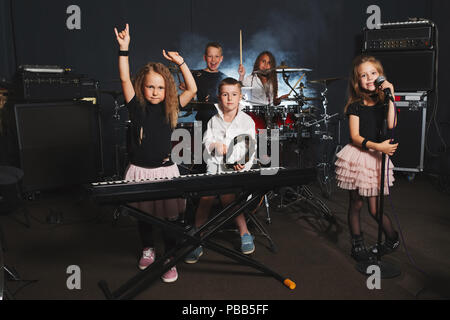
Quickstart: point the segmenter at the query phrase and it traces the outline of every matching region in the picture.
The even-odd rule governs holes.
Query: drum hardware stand
[[[332,189],[332,179],[331,168],[332,166],[328,160],[327,147],[329,144],[329,142],[334,140],[334,137],[329,134],[329,123],[331,118],[337,117],[339,113],[334,114],[330,116],[327,109],[328,103],[327,94],[328,90],[326,82],[324,83],[325,89],[321,93],[322,99],[322,103],[324,110],[324,114],[321,114],[322,119],[314,122],[305,124],[308,127],[317,126],[319,130],[313,132],[320,135],[320,140],[324,148],[322,151],[322,162],[317,164],[318,172],[318,182],[324,196],[328,199],[331,197]],[[325,131],[320,131],[320,123],[323,123],[325,127]]]
[[[308,203],[313,208],[312,217],[325,219],[331,223],[335,223],[335,219],[329,208],[319,199],[315,197],[311,190],[306,186],[301,186],[296,189],[288,188],[280,190],[280,203],[278,206],[279,209],[284,209],[299,203],[304,202]],[[305,127],[309,127],[325,122],[326,128],[326,134],[321,138],[328,140],[334,138],[328,135],[328,123],[330,119],[338,115],[338,114],[330,116],[327,113],[327,106],[328,102],[326,96],[328,90],[326,87],[325,90],[321,93],[325,111],[325,113],[321,116],[324,118],[313,123],[304,123]],[[300,83],[298,88],[300,92],[298,92],[290,85],[289,80],[290,76],[283,70],[282,75],[284,80],[288,87],[292,90],[299,109],[297,112],[300,113],[301,108],[305,105],[304,84]],[[290,203],[286,204],[283,203],[286,196],[287,191],[290,192],[294,199]],[[298,160],[298,167],[301,167],[301,153],[299,148],[297,152]],[[283,128],[287,127],[286,126],[287,113],[283,113],[283,120],[284,124]],[[297,144],[300,145],[301,133],[297,133]]]
[[[338,131],[337,133],[338,137],[337,141],[337,145],[334,152],[332,160],[332,164],[334,164],[335,163],[337,159],[337,155],[343,148],[343,147],[341,143],[341,120],[343,120],[339,117],[337,118],[338,122]]]
[[[289,80],[290,76],[284,69],[282,72],[282,76],[284,81],[289,88],[290,88],[292,93],[294,93],[294,96],[297,101],[301,101],[301,106],[303,106],[304,96],[303,91],[304,87],[304,83],[300,83],[300,95],[295,89],[297,88],[294,88],[290,85]]]
[[[312,192],[309,187],[305,186],[300,186],[295,189],[293,188],[283,188],[279,190],[280,201],[276,208],[283,210],[293,206],[300,203],[307,203],[312,210],[309,217],[324,219],[330,223],[335,223],[335,218],[330,209],[317,197]],[[301,157],[302,157],[300,149],[296,151],[298,159],[298,167],[300,168],[302,164]],[[297,137],[297,144],[300,148],[300,144],[301,134],[299,133]],[[285,203],[286,198],[292,198],[286,202]]]
[[[273,253],[277,253],[278,249],[275,243],[271,237],[269,233],[263,225],[258,219],[255,215],[256,212],[250,212],[248,215],[248,220],[252,221],[257,229],[258,229],[260,235],[264,237],[268,240],[270,249]],[[262,201],[264,201],[266,209],[266,223],[270,225],[272,222],[271,223],[270,212],[270,208],[269,204],[268,195],[270,192],[264,194]]]
[[[272,195],[272,192],[271,192],[264,194],[264,201],[266,209],[266,223],[270,225],[271,223],[272,225],[272,221],[270,216],[270,212],[269,197],[270,196]]]
[[[264,203],[266,210],[266,224],[270,225],[272,222],[270,215],[270,210],[269,197],[272,193],[272,191],[269,191],[262,196],[260,202],[254,210],[248,210],[245,215],[245,218],[248,226],[252,222],[257,233],[253,232],[251,233],[255,236],[259,235],[267,239],[269,244],[268,249],[274,253],[277,253],[278,249],[275,243],[267,230],[264,226],[260,221],[256,215],[256,213],[264,201]],[[227,229],[221,230],[219,232],[225,231],[229,231],[239,233],[239,230],[236,228]]]
[[[335,223],[336,221],[334,216],[331,212],[329,208],[318,198],[312,192],[309,187],[305,186],[300,186],[295,189],[290,187],[280,189],[280,203],[277,207],[282,210],[286,209],[301,203],[305,203],[309,205],[313,210],[310,211],[310,215],[304,217],[310,217],[314,218],[323,219],[330,223]],[[288,194],[291,200],[286,203],[284,201]]]

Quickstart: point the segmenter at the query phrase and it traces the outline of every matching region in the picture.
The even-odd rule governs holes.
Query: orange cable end
[[[288,287],[289,289],[294,290],[296,287],[295,281],[294,283],[293,281],[289,279],[285,279],[284,281],[284,285]]]

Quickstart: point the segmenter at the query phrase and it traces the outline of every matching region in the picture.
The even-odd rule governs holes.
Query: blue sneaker
[[[253,241],[254,237],[253,236],[246,233],[241,238],[241,250],[243,254],[248,254],[246,255],[253,253],[255,250],[255,246]]]
[[[185,263],[191,264],[195,264],[203,254],[203,251],[202,246],[199,246],[191,252],[185,257]]]

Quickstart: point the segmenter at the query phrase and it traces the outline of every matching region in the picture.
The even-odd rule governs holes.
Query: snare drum
[[[288,128],[289,130],[293,130],[295,127],[295,117],[294,113],[288,113],[285,121],[283,115],[279,115],[277,116],[275,121],[277,128],[281,130],[284,128]]]
[[[299,107],[297,106],[299,105],[283,105],[285,106],[280,106],[276,107],[276,110],[274,120],[276,126],[274,127],[283,130],[287,130],[285,129],[292,130],[295,128],[296,118],[295,116]]]
[[[247,113],[251,113],[259,115],[264,115],[266,110],[265,111],[266,107],[265,106],[253,105],[247,105],[244,107],[244,111]]]
[[[284,108],[285,109],[287,113],[293,114],[297,114],[301,112],[301,106],[297,105],[285,105]]]

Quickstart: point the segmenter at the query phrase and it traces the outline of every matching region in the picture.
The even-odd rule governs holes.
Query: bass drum
[[[267,128],[267,125],[264,114],[264,110],[259,106],[247,106],[244,108],[244,112],[248,114],[253,120],[255,122],[255,126],[256,134],[259,134],[259,131]]]

